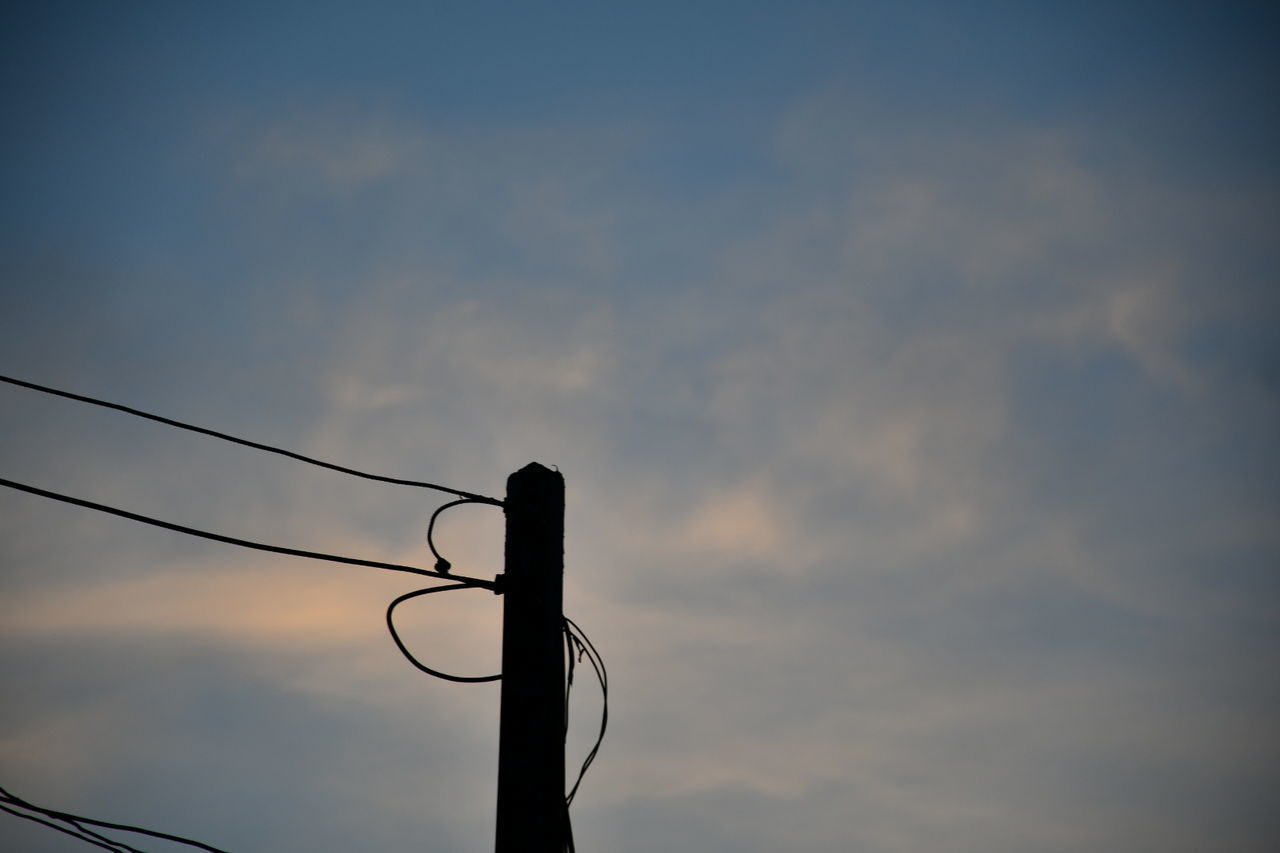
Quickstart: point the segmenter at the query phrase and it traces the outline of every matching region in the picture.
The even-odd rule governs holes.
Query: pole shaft
[[[505,503],[506,523],[502,681],[496,833],[496,853],[562,853],[565,838],[564,771],[564,652],[562,628],[564,509],[564,481],[562,475],[534,462],[509,476]]]

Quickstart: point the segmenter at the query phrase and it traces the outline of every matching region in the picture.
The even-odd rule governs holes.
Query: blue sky
[[[611,733],[573,808],[580,850],[999,851],[1273,849],[1277,832],[1277,606],[1276,111],[1271,94],[1276,15],[1255,4],[781,3],[223,5],[215,9],[49,3],[8,16],[0,76],[11,119],[0,146],[0,370],[364,469],[493,494],[530,459],[559,466],[567,480],[566,611],[595,638],[612,671]],[[234,851],[479,850],[492,845],[498,687],[439,683],[411,670],[384,634],[382,608],[413,585],[399,576],[238,552],[9,492],[3,495],[0,785],[48,806],[180,832]],[[2,476],[247,539],[423,565],[430,496],[342,477],[5,386]],[[462,593],[406,607],[406,639],[446,670],[495,670],[501,600]],[[438,540],[461,572],[487,576],[501,563],[501,516],[473,507],[448,515]],[[0,847],[37,851],[77,849],[73,840],[6,818]],[[568,764],[588,748],[597,698],[576,694]]]

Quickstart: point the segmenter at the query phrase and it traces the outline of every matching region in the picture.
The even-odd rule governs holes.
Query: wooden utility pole
[[[509,476],[507,485],[505,563],[502,585],[504,604],[501,706],[496,833],[496,853],[562,853],[567,826],[564,792],[565,677],[562,600],[563,596],[564,476],[534,462]]]

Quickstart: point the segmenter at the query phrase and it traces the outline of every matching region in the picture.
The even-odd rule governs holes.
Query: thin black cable
[[[563,853],[575,853],[576,845],[573,834],[570,807],[585,774],[597,755],[605,734],[608,716],[608,681],[603,659],[591,641],[576,623],[565,617],[562,626],[566,646],[567,660],[565,698],[565,739],[567,743],[569,720],[569,697],[573,686],[576,664],[585,655],[595,672],[602,691],[602,712],[600,730],[596,741],[582,765],[577,778],[570,792],[564,799],[563,817],[564,821]]]
[[[29,820],[66,834],[85,842],[116,853],[126,853],[119,847],[109,842],[105,843],[53,822],[34,815],[12,809],[4,805],[0,805],[0,810],[15,816]]]
[[[564,736],[567,744],[570,720],[570,696],[574,681],[575,669],[575,651],[572,639],[566,626],[562,624],[562,632],[565,644],[565,650],[567,663],[566,668],[566,681],[564,697]]]
[[[467,676],[458,676],[433,669],[420,662],[408,649],[401,639],[394,624],[393,613],[396,607],[408,600],[429,594],[452,590],[470,588],[468,584],[457,583],[432,587],[410,592],[400,596],[391,602],[386,612],[386,623],[392,638],[402,654],[411,664],[424,673],[449,681],[463,683],[478,683],[498,680],[502,677],[501,673],[493,675],[477,677]]]
[[[448,574],[422,568],[309,551],[254,542],[205,531],[161,520],[78,498],[71,497],[6,479],[0,477],[0,485],[48,498],[118,516],[142,523],[198,537],[256,550],[327,561],[409,573],[457,581],[462,585],[478,587],[497,591],[497,584],[492,581]]]
[[[147,853],[124,842],[111,838],[87,828],[77,821],[68,819],[67,822],[73,826],[83,834],[113,845],[124,853]]]
[[[326,462],[287,450],[232,436],[224,433],[171,419],[119,404],[73,393],[6,376],[0,375],[0,381],[20,387],[118,411],[167,425],[220,439],[259,450],[280,455],[310,464],[369,480],[393,484],[431,489],[481,503],[502,506],[503,502],[497,499],[432,483],[377,475]]]
[[[113,846],[113,848],[121,853],[146,853],[146,851],[141,850],[126,843],[106,836],[93,830],[89,829],[77,821],[69,818],[62,818],[69,824],[82,834],[89,837]]]
[[[564,829],[565,833],[563,849],[564,853],[576,853],[576,848],[573,833],[569,803],[565,801],[564,808]]]
[[[435,545],[433,537],[434,529],[437,519],[444,511],[460,505],[476,503],[487,503],[483,501],[479,501],[469,498],[464,498],[438,506],[429,519],[427,531],[427,543],[431,553],[436,557],[435,570],[448,575],[453,565],[440,554]]]
[[[28,802],[0,787],[0,803],[17,806],[42,815],[76,825],[87,824],[113,830],[134,833],[190,846],[214,853],[228,853],[228,851],[188,838],[132,825],[104,821],[38,806]],[[117,844],[116,851],[119,853],[119,847],[129,847],[121,842],[112,842],[109,838],[107,842]],[[107,846],[87,838],[81,839],[102,847]]]
[[[576,646],[578,661],[585,655],[596,675],[601,689],[602,704],[600,728],[595,743],[583,762],[576,780],[566,798],[566,805],[571,804],[587,771],[597,756],[606,732],[608,720],[608,677],[603,659],[594,645],[581,628],[571,619],[564,617],[564,630],[571,643]]]
[[[386,612],[386,623],[393,640],[404,657],[420,671],[444,680],[462,683],[478,683],[498,680],[502,677],[500,673],[495,675],[474,677],[454,675],[437,670],[422,663],[411,653],[401,639],[395,625],[393,615],[396,607],[408,600],[430,594],[460,588],[467,588],[467,584],[458,583],[427,588],[410,592],[400,596],[390,603]],[[440,506],[431,515],[428,525],[426,538],[429,549],[436,558],[435,568],[440,572],[447,574],[452,568],[451,563],[441,555],[434,542],[434,528],[437,520],[444,511],[456,506],[478,502],[467,498],[463,498]]]

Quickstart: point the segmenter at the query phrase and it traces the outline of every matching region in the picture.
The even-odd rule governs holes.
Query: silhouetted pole
[[[564,486],[563,476],[534,462],[507,478],[505,566],[503,578],[504,609],[501,708],[496,833],[496,853],[562,853],[565,838],[564,771],[565,682],[562,602],[563,580]]]

